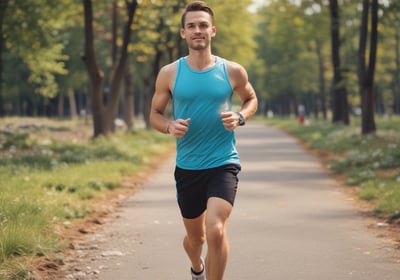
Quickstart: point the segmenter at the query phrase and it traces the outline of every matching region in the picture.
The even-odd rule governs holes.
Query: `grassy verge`
[[[374,208],[374,213],[389,218],[389,221],[394,222],[400,215],[400,117],[394,117],[390,119],[377,118],[377,133],[374,135],[362,136],[360,131],[360,119],[352,119],[350,126],[336,125],[326,121],[318,121],[312,120],[305,125],[299,126],[295,119],[263,119],[267,124],[284,129],[296,137],[307,143],[311,149],[329,154],[331,159],[327,166],[339,174],[343,174],[347,178],[346,183],[349,186],[355,186],[359,187],[359,197],[372,203]]]
[[[63,250],[64,246],[55,232],[55,226],[70,220],[83,217],[92,211],[91,205],[95,199],[121,186],[122,179],[126,176],[134,174],[143,168],[149,162],[151,158],[171,150],[173,143],[172,138],[153,131],[140,130],[134,133],[124,134],[117,134],[107,139],[102,138],[93,140],[71,140],[76,132],[70,124],[65,125],[61,122],[56,124],[58,128],[62,127],[64,141],[51,139],[51,125],[46,124],[39,126],[14,125],[12,129],[2,127],[0,133],[0,279],[29,279],[29,268],[24,265],[24,259],[36,256],[46,256],[58,251]]]

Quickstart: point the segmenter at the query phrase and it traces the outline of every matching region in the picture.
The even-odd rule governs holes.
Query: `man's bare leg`
[[[200,273],[203,269],[200,258],[202,253],[203,245],[206,239],[205,228],[205,212],[202,215],[194,219],[190,219],[182,218],[186,229],[186,235],[183,241],[183,246],[192,264],[193,270]]]
[[[232,205],[228,202],[219,198],[213,197],[208,200],[205,224],[206,222],[206,234],[208,248],[206,260],[206,270],[207,280],[222,280],[227,263],[229,252],[229,246],[226,229],[229,216],[232,210]]]

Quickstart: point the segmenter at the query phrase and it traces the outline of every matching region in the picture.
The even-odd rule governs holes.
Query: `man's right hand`
[[[169,126],[169,133],[175,137],[176,138],[181,138],[185,135],[189,128],[189,123],[191,120],[192,119],[188,118],[184,120],[182,119],[178,119],[174,121],[171,121],[170,125]]]

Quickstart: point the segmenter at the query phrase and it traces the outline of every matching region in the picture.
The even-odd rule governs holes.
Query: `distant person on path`
[[[216,34],[213,11],[205,2],[196,1],[187,5],[182,16],[180,35],[188,43],[189,55],[161,68],[157,78],[150,115],[151,125],[159,131],[176,137],[177,152],[175,174],[177,198],[186,232],[183,242],[183,246],[191,262],[192,280],[222,280],[228,259],[229,247],[226,230],[227,224],[235,199],[238,181],[237,175],[241,168],[238,154],[235,145],[235,137],[234,130],[239,126],[244,125],[246,120],[256,112],[258,103],[254,89],[248,80],[247,71],[240,65],[211,54],[211,40]],[[233,112],[231,101],[233,93],[237,94],[242,104],[239,112]],[[165,110],[171,99],[173,108],[173,121],[164,116]],[[205,240],[208,248],[205,263],[202,257],[202,251]]]

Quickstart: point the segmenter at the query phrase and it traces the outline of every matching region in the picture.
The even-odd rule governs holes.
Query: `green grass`
[[[327,121],[321,121],[311,120],[307,125],[299,126],[296,120],[292,118],[282,119],[275,118],[271,119],[263,119],[267,124],[284,129],[296,137],[309,144],[312,149],[326,152],[334,155],[334,159],[329,163],[328,167],[337,173],[346,175],[346,184],[350,186],[360,186],[359,198],[369,201],[374,204],[374,213],[386,216],[394,216],[400,214],[400,117],[394,117],[387,119],[376,117],[377,129],[377,133],[373,135],[361,136],[360,119],[356,118],[352,119],[350,126],[337,125]]]
[[[95,198],[102,197],[106,193],[122,186],[122,180],[125,176],[132,175],[139,171],[155,156],[170,151],[174,143],[172,138],[154,131],[141,130],[133,133],[122,134],[118,133],[109,137],[77,142],[43,139],[37,136],[36,131],[20,132],[18,129],[12,132],[0,132],[0,275],[0,279],[28,279],[27,269],[21,261],[24,257],[41,256],[47,256],[64,248],[60,238],[55,232],[55,226],[66,221],[83,217],[92,211],[91,207]]]

